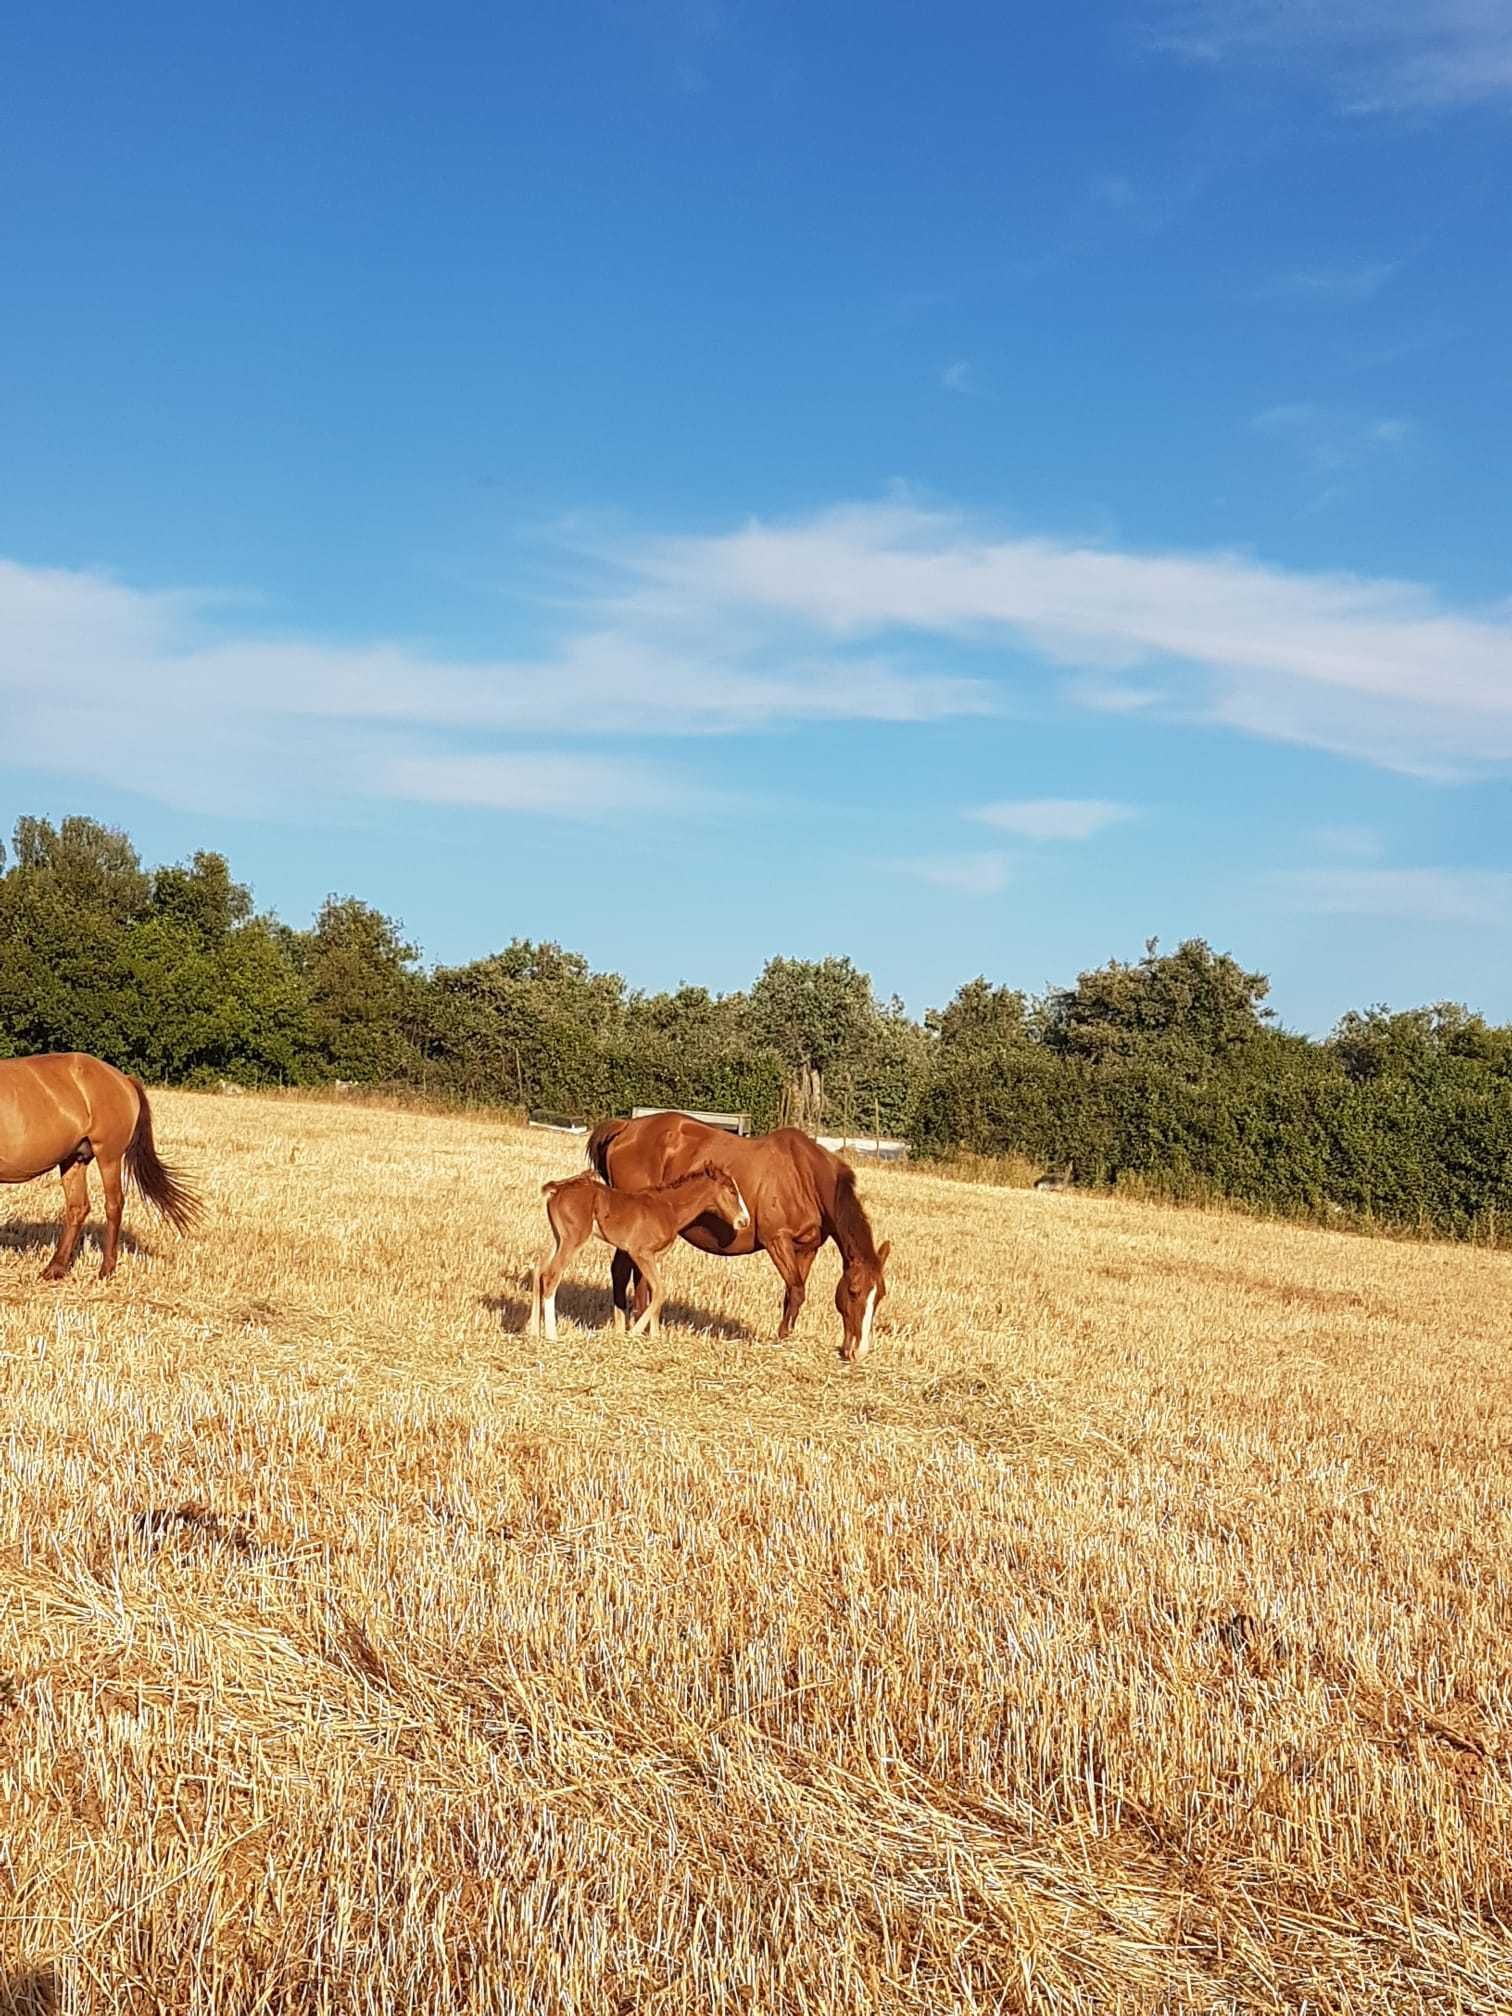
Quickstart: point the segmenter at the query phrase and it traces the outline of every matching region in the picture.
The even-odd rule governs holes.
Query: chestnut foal
[[[737,1184],[727,1173],[708,1164],[658,1188],[632,1192],[616,1190],[603,1183],[593,1171],[542,1186],[556,1247],[534,1271],[530,1333],[556,1338],[555,1294],[564,1269],[583,1244],[595,1233],[612,1248],[630,1255],[650,1291],[650,1300],[628,1333],[659,1335],[659,1314],[666,1295],[655,1265],[689,1224],[706,1213],[716,1213],[741,1232],[749,1223],[749,1212]],[[614,1315],[616,1329],[624,1327],[625,1315],[617,1306]]]

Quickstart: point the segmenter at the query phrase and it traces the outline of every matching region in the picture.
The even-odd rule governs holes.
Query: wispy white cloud
[[[1311,302],[1323,305],[1354,305],[1373,300],[1400,270],[1401,261],[1358,259],[1328,264],[1293,268],[1274,274],[1256,290],[1257,297],[1265,300]]]
[[[1251,417],[1250,430],[1283,444],[1319,476],[1336,477],[1355,470],[1373,458],[1400,453],[1413,441],[1413,422],[1400,416],[1363,417],[1305,400],[1276,405]]]
[[[1133,808],[1115,801],[1095,799],[1038,798],[989,804],[971,810],[967,816],[997,829],[1032,841],[1085,840],[1113,825],[1134,817]]]
[[[1356,114],[1405,113],[1444,110],[1512,96],[1512,19],[1504,0],[1351,0],[1327,0],[1327,5],[1295,0],[1169,0],[1160,13],[1154,40],[1182,59],[1211,67],[1264,63],[1322,83],[1343,110]]]
[[[643,594],[698,601],[737,622],[756,612],[836,642],[930,638],[984,655],[1011,649],[1097,679],[1146,687],[1155,673],[1163,698],[1144,712],[1215,721],[1247,734],[1302,743],[1421,775],[1442,776],[1512,762],[1512,607],[1454,608],[1422,584],[1395,579],[1279,568],[1232,552],[1139,552],[1040,537],[998,535],[957,514],[899,500],[848,506],[793,523],[752,523],[725,536],[651,541],[637,549]]]
[[[1512,607],[1460,608],[1415,582],[1277,568],[1235,552],[1155,552],[996,530],[968,517],[896,498],[694,537],[562,534],[568,585],[546,611],[556,637],[532,650],[467,657],[392,639],[352,645],[259,630],[244,607],[205,595],[147,592],[95,574],[0,563],[0,706],[6,761],[134,787],[186,806],[317,808],[417,791],[564,814],[575,804],[606,809],[613,795],[548,788],[542,759],[574,750],[644,761],[620,801],[627,805],[654,773],[669,802],[687,804],[686,780],[660,745],[694,736],[752,736],[820,723],[920,724],[970,716],[985,720],[1057,702],[1138,715],[1145,735],[1166,721],[1205,722],[1440,778],[1512,764]]]
[[[1070,675],[1062,685],[1066,696],[1074,704],[1090,711],[1114,714],[1135,714],[1155,707],[1165,696],[1160,688],[1094,674]]]
[[[934,885],[973,895],[988,896],[1000,893],[1013,878],[1013,864],[1007,854],[983,852],[949,856],[925,857],[897,864],[902,871]]]
[[[1093,208],[1143,236],[1156,236],[1173,226],[1203,194],[1212,175],[1208,163],[1197,163],[1180,172],[1155,176],[1143,172],[1138,178],[1121,171],[1095,173],[1086,185],[1086,195]]]
[[[1337,868],[1277,872],[1269,878],[1269,888],[1289,907],[1305,913],[1407,922],[1500,927],[1512,920],[1512,872],[1447,868]]]
[[[381,767],[373,782],[393,797],[435,803],[589,819],[638,809],[663,815],[709,806],[714,796],[671,768],[635,759],[571,752],[518,750],[494,754],[396,757]]]
[[[1314,828],[1310,838],[1316,853],[1339,860],[1366,862],[1378,860],[1385,853],[1385,843],[1379,831],[1368,825],[1352,823],[1325,823]]]
[[[544,653],[464,659],[393,640],[352,645],[252,632],[242,607],[207,594],[146,592],[95,573],[0,563],[0,708],[8,763],[108,781],[193,809],[326,808],[367,797],[424,797],[560,815],[630,809],[653,784],[664,806],[692,807],[693,794],[669,766],[561,755],[561,743],[755,733],[806,723],[864,720],[909,724],[992,710],[999,702],[987,681],[909,668],[909,653],[838,648],[777,621],[737,621],[705,600],[677,607],[649,593],[641,609],[622,596],[611,606],[597,580],[563,608],[561,641]]]
[[[963,395],[972,393],[976,388],[976,379],[974,367],[969,360],[959,359],[947,365],[941,373],[941,383],[944,390]]]

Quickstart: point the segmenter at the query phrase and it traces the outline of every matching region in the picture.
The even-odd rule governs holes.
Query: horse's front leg
[[[767,1249],[784,1282],[785,1294],[782,1318],[777,1335],[779,1342],[787,1341],[794,1329],[805,1300],[807,1278],[817,1251],[817,1245],[800,1244],[788,1234],[773,1235],[767,1242]]]

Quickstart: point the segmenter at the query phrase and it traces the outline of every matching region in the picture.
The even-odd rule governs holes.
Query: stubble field
[[[837,1362],[833,1248],[820,1257],[797,1338],[773,1344],[781,1284],[764,1258],[726,1264],[680,1248],[660,1340],[605,1334],[607,1252],[590,1248],[561,1292],[558,1343],[524,1337],[529,1265],[545,1242],[539,1181],[575,1167],[581,1144],[485,1123],[309,1103],[160,1095],[158,1142],[208,1193],[205,1229],[180,1244],[133,1202],[120,1274],[98,1287],[93,1246],[61,1289],[37,1283],[59,1201],[53,1184],[0,1193],[0,2010],[263,2012],[455,2011],[874,2012],[1181,2010],[1474,2011],[1512,2008],[1512,1257],[868,1172],[862,1190],[894,1253],[876,1351],[856,1368]]]

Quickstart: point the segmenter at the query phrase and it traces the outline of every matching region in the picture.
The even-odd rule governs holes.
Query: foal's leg
[[[75,1154],[58,1165],[65,1196],[65,1216],[57,1247],[41,1278],[48,1281],[62,1279],[72,1265],[78,1243],[89,1214],[89,1197],[85,1162]]]
[[[628,1334],[632,1337],[648,1332],[653,1337],[659,1337],[659,1318],[665,1295],[650,1254],[635,1255],[635,1262],[648,1295],[647,1305],[631,1327]]]
[[[116,1270],[123,1209],[123,1176],[121,1159],[100,1157],[98,1163],[106,1208],[106,1230],[99,1279],[108,1279]]]
[[[554,1249],[534,1272],[533,1283],[532,1334],[540,1334],[543,1318],[545,1337],[550,1341],[557,1339],[555,1297],[561,1276],[588,1236],[586,1230],[573,1223],[559,1223],[555,1217],[550,1218],[556,1241]]]
[[[632,1259],[631,1266],[630,1314],[637,1320],[644,1316],[650,1300],[650,1289],[644,1274],[639,1265]]]

